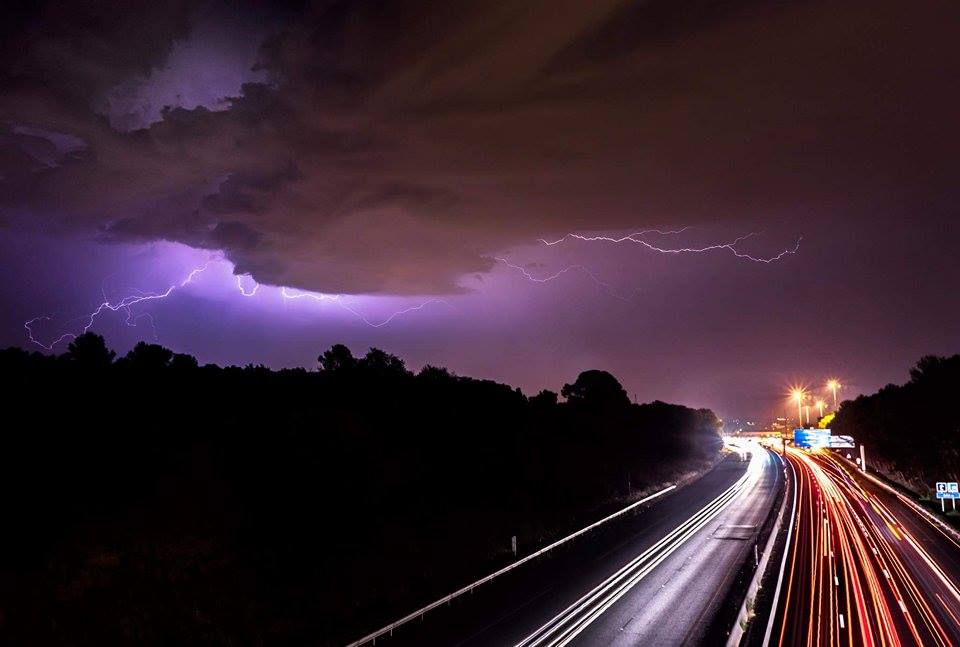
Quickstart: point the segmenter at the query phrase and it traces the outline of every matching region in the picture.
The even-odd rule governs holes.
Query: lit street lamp
[[[798,411],[798,427],[803,427],[802,410],[802,406],[805,393],[804,393],[803,389],[798,388],[794,388],[791,392],[791,397],[796,400]]]
[[[837,391],[841,386],[837,379],[830,379],[827,383],[827,388],[832,392],[833,400],[833,410],[837,412]]]
[[[819,413],[819,417],[822,419],[824,415],[824,408],[825,404],[823,400],[821,399],[816,402],[816,406],[818,407]]]

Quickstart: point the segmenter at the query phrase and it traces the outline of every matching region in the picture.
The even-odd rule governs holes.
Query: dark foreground
[[[399,358],[373,348],[359,358],[340,345],[323,352],[315,369],[199,366],[194,358],[144,343],[118,359],[95,334],[77,338],[63,355],[53,357],[11,348],[0,352],[0,376],[6,385],[0,422],[0,490],[4,491],[0,559],[0,644],[91,646],[197,644],[262,645],[342,645],[389,619],[511,562],[511,535],[525,551],[585,525],[628,496],[709,464],[721,446],[713,413],[664,403],[634,404],[611,374],[588,370],[557,393],[545,391],[531,397],[508,385],[458,376],[435,366],[411,372]]]

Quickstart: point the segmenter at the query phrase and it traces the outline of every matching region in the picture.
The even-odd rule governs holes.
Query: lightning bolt
[[[320,302],[333,302],[352,314],[370,327],[377,328],[387,325],[397,317],[412,312],[420,310],[432,304],[441,304],[451,308],[454,306],[443,300],[434,298],[429,299],[417,305],[411,306],[394,312],[384,319],[379,321],[372,321],[348,304],[341,293],[333,295],[328,294],[293,291],[285,287],[281,287],[281,297],[286,300],[294,300],[307,299]]]
[[[164,292],[144,292],[137,290],[137,294],[127,296],[112,304],[106,296],[104,290],[101,286],[101,293],[104,299],[92,312],[80,319],[85,321],[80,333],[65,332],[48,344],[46,344],[36,338],[33,332],[33,325],[39,321],[48,321],[53,318],[46,316],[38,316],[24,323],[24,327],[27,331],[29,341],[47,350],[52,350],[57,345],[65,341],[74,339],[81,334],[88,332],[92,327],[99,316],[105,312],[116,312],[124,309],[127,315],[126,321],[127,325],[136,326],[136,321],[143,315],[133,316],[131,308],[136,305],[146,302],[165,299],[178,289],[187,286],[201,273],[205,271],[216,258],[194,269],[179,283],[171,284]],[[154,334],[156,337],[156,330],[154,325]],[[151,316],[151,325],[153,321]]]
[[[254,287],[248,292],[244,289],[243,281],[244,277],[248,277],[251,280],[253,280],[249,274],[245,275],[237,275],[237,287],[243,297],[251,297],[255,295],[259,289],[260,284],[254,281]]]
[[[523,266],[517,265],[502,257],[494,257],[494,259],[512,269],[517,271],[526,279],[532,282],[539,283],[546,283],[554,280],[572,271],[576,271],[585,275],[604,290],[611,296],[630,304],[637,291],[637,289],[627,297],[617,292],[609,283],[605,282],[599,278],[585,266],[578,264],[568,266],[552,274],[542,277],[537,277],[533,275]]]
[[[684,233],[689,227],[670,230],[648,229],[617,237],[602,235],[588,236],[575,233],[569,233],[556,240],[537,239],[546,246],[554,246],[570,240],[585,242],[606,242],[614,244],[630,243],[639,245],[653,252],[664,254],[697,254],[725,250],[731,253],[737,258],[764,264],[769,264],[780,260],[786,256],[798,253],[803,236],[798,237],[793,247],[784,249],[771,257],[758,257],[740,251],[737,246],[743,242],[761,234],[757,232],[751,232],[738,237],[731,241],[698,247],[663,247],[647,241],[643,236],[651,234],[657,234],[665,236]],[[626,302],[631,302],[638,290],[634,290],[628,297],[615,291],[610,284],[602,280],[582,264],[570,265],[551,274],[541,277],[534,276],[524,267],[513,263],[502,257],[493,257],[497,261],[518,272],[526,280],[537,283],[548,283],[572,271],[577,271],[585,275],[612,296]]]
[[[699,247],[666,248],[655,245],[642,238],[643,234],[656,233],[664,235],[679,234],[689,229],[685,227],[678,230],[667,231],[655,230],[645,230],[620,237],[600,236],[586,236],[574,233],[569,233],[559,239],[552,241],[542,239],[538,241],[548,246],[553,246],[568,240],[576,240],[586,242],[595,242],[599,241],[617,244],[628,242],[640,245],[652,251],[665,254],[677,254],[700,253],[722,250],[726,250],[730,252],[736,257],[754,262],[767,264],[775,262],[788,255],[797,254],[803,236],[798,237],[793,248],[787,248],[772,257],[756,257],[742,252],[737,249],[737,245],[748,239],[759,235],[759,232],[751,232],[737,238],[730,242],[720,243]]]
[[[563,242],[570,238],[587,241],[605,240],[611,242],[621,242],[648,234],[674,235],[686,232],[691,227],[685,226],[678,229],[672,230],[648,229],[639,231],[620,238],[615,238],[600,236],[588,237],[573,233],[569,233],[554,241],[548,241],[542,238],[537,240],[549,246],[553,246]]]
[[[131,293],[116,301],[112,301],[107,297],[105,288],[101,285],[102,302],[91,312],[77,319],[67,321],[81,321],[82,325],[79,332],[65,332],[48,343],[39,340],[33,331],[37,323],[43,321],[51,321],[52,317],[43,315],[32,318],[24,323],[28,341],[51,352],[58,344],[75,339],[80,335],[89,331],[100,316],[110,312],[124,311],[126,315],[125,324],[135,328],[141,319],[147,319],[150,323],[154,340],[158,340],[156,325],[153,316],[147,312],[134,313],[133,307],[144,303],[166,299],[178,290],[188,286],[214,263],[227,262],[219,256],[190,271],[182,281],[170,284],[164,291],[150,292],[131,288]],[[332,301],[370,327],[377,328],[387,325],[399,316],[420,310],[432,304],[442,304],[453,307],[442,299],[430,299],[422,303],[393,312],[383,320],[375,321],[368,318],[346,301],[344,294],[328,295],[294,291],[282,286],[279,293],[284,300],[306,298],[317,301]],[[241,295],[248,298],[256,295],[261,287],[249,274],[236,276],[236,287]],[[253,282],[253,288],[246,287],[249,281]]]

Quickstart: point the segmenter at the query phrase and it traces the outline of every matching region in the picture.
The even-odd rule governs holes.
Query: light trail
[[[872,481],[827,451],[811,453],[789,448],[788,457],[795,471],[797,516],[788,545],[790,569],[786,579],[786,595],[774,609],[779,645],[960,645],[960,622],[944,599],[960,604],[960,590],[924,544],[931,540],[942,541],[938,533],[925,530],[935,526],[908,506],[891,507],[894,496],[885,501],[875,493]],[[950,542],[941,543],[950,552],[956,546]]]
[[[607,610],[712,520],[718,516],[743,494],[750,491],[762,475],[765,461],[769,459],[766,451],[757,445],[743,448],[751,454],[750,463],[746,471],[736,482],[669,533],[546,623],[518,643],[514,647],[562,647],[570,643]]]

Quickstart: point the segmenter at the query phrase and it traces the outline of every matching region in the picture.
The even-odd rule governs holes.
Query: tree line
[[[63,355],[48,355],[11,348],[0,351],[5,394],[0,472],[5,508],[0,561],[0,630],[12,644],[337,644],[509,561],[511,535],[529,550],[596,517],[598,511],[710,461],[719,448],[718,421],[712,412],[663,403],[632,404],[617,379],[603,371],[586,371],[560,389],[529,396],[505,384],[459,376],[442,367],[427,366],[414,373],[397,357],[374,347],[360,357],[338,344],[318,355],[316,370],[200,365],[194,357],[142,342],[120,358],[94,333],[75,338]]]
[[[948,357],[924,356],[910,371],[910,380],[901,385],[889,384],[873,394],[861,396],[843,403],[831,425],[835,433],[851,435],[865,446],[868,465],[878,467],[890,477],[921,494],[930,495],[937,481],[960,481],[960,419],[956,406],[960,385],[960,354]]]

